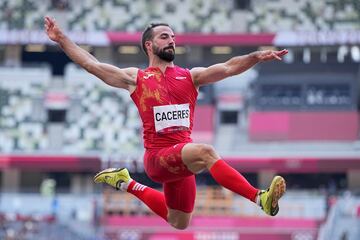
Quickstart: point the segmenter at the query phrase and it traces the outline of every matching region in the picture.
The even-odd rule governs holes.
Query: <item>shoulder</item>
[[[197,82],[197,80],[201,74],[206,68],[204,67],[195,67],[190,70],[189,71],[192,78],[194,82]]]
[[[207,68],[204,67],[195,67],[189,70],[192,75],[194,75],[198,74],[202,72]]]
[[[134,67],[130,67],[128,68],[123,68],[123,71],[128,75],[136,78],[137,75],[140,70],[139,68]]]

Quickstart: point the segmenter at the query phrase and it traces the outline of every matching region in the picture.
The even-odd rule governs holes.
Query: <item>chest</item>
[[[183,74],[155,74],[148,77],[144,76],[142,80],[141,88],[143,97],[151,98],[161,104],[168,104],[188,102],[192,97],[192,92],[193,84],[191,79],[187,76]]]

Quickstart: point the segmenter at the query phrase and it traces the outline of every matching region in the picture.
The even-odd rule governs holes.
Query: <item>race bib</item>
[[[190,129],[190,113],[189,104],[175,104],[173,105],[156,106],[152,109],[154,110],[154,115],[155,129],[157,133],[164,133]]]

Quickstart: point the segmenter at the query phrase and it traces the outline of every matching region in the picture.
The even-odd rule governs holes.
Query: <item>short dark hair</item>
[[[148,55],[147,50],[145,46],[145,42],[152,39],[153,37],[153,28],[160,26],[165,26],[170,27],[169,24],[165,23],[150,23],[145,29],[142,34],[142,38],[141,42],[142,46],[142,49],[146,55]]]

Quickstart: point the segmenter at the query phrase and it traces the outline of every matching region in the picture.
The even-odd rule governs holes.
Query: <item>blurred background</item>
[[[300,240],[360,240],[360,143],[359,139],[360,23],[360,2],[356,0],[162,0],[0,0],[0,239],[95,240],[181,239]],[[100,61],[122,67],[135,66],[146,69],[148,61],[139,47],[141,32],[149,22],[160,21],[169,23],[176,33],[177,46],[175,63],[183,67],[206,66],[261,49],[289,49],[289,54],[281,61],[262,63],[242,74],[200,89],[193,134],[194,141],[213,144],[223,158],[244,175],[257,187],[266,188],[275,174],[281,174],[287,181],[288,191],[281,201],[279,215],[274,218],[267,217],[252,203],[218,186],[206,172],[197,176],[198,187],[195,213],[190,227],[184,231],[174,230],[131,195],[93,184],[92,176],[104,167],[128,167],[133,178],[144,184],[160,189],[160,185],[151,182],[145,175],[142,165],[143,152],[141,126],[136,109],[126,91],[109,87],[71,62],[62,51],[47,38],[43,30],[43,18],[45,14],[54,17],[71,39],[90,52]]]

